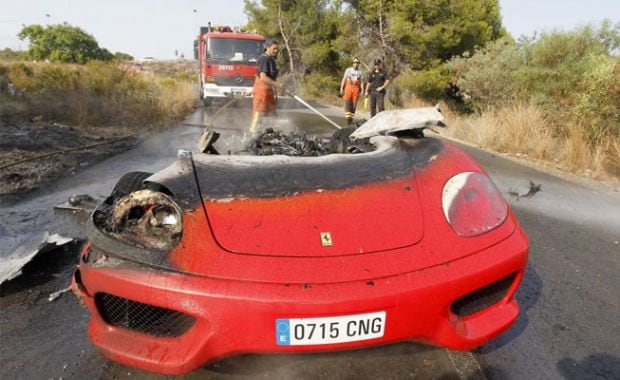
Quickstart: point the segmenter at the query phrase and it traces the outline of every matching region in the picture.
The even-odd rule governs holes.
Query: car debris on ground
[[[529,188],[527,192],[521,193],[515,190],[509,190],[508,194],[516,198],[518,202],[519,198],[528,198],[532,197],[537,193],[541,191],[542,191],[542,184],[535,184],[531,179],[529,182]]]
[[[54,249],[58,247],[74,241],[74,238],[64,237],[58,234],[54,234],[50,235],[49,232],[45,231],[15,249],[12,253],[0,260],[0,284],[18,277],[22,272],[22,268],[36,256]]]
[[[66,293],[72,290],[70,286],[67,287],[57,291],[50,294],[48,298],[48,302],[52,302],[62,296],[62,294]]]
[[[74,194],[69,197],[67,201],[57,205],[53,208],[58,209],[76,211],[81,211],[90,212],[94,210],[100,201],[86,194]]]

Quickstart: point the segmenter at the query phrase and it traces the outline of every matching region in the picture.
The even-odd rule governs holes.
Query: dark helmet
[[[380,65],[382,63],[381,59],[378,59],[378,58],[374,60],[374,64],[376,65]]]

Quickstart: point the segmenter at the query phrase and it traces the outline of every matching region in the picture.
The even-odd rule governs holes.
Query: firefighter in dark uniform
[[[276,88],[282,88],[282,84],[277,81],[278,71],[275,59],[277,58],[278,50],[278,43],[273,39],[267,39],[264,44],[264,53],[257,59],[256,70],[256,76],[253,88],[253,118],[250,130],[252,132],[256,132],[256,128],[258,121],[261,116],[274,116],[276,113]]]
[[[364,96],[370,96],[370,113],[373,118],[376,114],[376,108],[378,108],[378,112],[384,111],[384,105],[385,89],[390,82],[387,74],[381,67],[381,59],[375,59],[373,69],[369,75]]]

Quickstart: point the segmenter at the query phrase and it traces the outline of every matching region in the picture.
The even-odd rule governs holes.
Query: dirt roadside
[[[24,193],[43,186],[52,179],[67,175],[72,175],[94,163],[122,152],[136,145],[142,134],[149,130],[149,127],[133,128],[111,126],[105,127],[73,127],[62,124],[45,122],[10,122],[0,121],[0,199],[17,199]]]

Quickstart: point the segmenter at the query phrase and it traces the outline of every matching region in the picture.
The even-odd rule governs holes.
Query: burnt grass
[[[47,181],[62,176],[74,174],[81,169],[126,150],[135,145],[138,140],[136,136],[116,142],[107,143],[86,149],[67,152],[65,150],[73,149],[115,140],[135,132],[126,128],[112,127],[72,127],[57,123],[41,122],[26,122],[0,121],[0,199],[14,199],[29,191],[45,185]],[[17,165],[7,166],[22,161],[26,161]],[[63,153],[46,156],[55,152]]]

